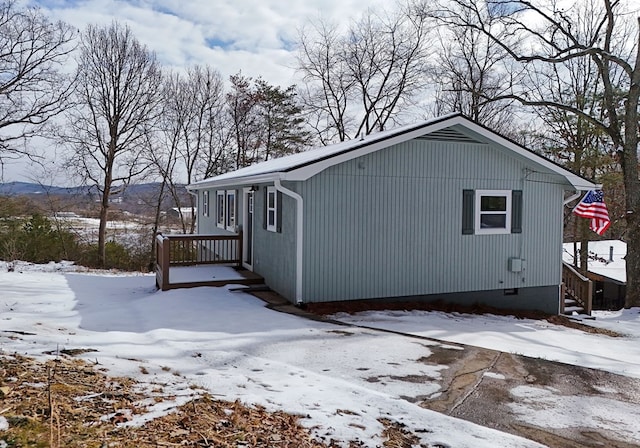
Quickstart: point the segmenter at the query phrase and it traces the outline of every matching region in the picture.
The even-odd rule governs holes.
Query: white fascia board
[[[461,125],[489,140],[507,148],[517,154],[538,164],[563,177],[578,191],[585,191],[599,189],[597,185],[563,168],[544,158],[499,135],[494,133],[487,129],[471,121],[465,120]]]
[[[192,184],[186,186],[187,190],[191,191],[222,187],[257,184],[264,183],[273,183],[275,179],[281,179],[283,173],[278,172],[269,173],[242,177],[233,177],[217,180],[215,178],[210,180],[205,180]]]
[[[331,156],[327,158],[290,171],[285,173],[281,180],[298,181],[304,181],[330,167],[386,148],[451,126],[455,124],[463,124],[469,122],[458,115],[453,117],[404,133],[367,144],[367,140],[375,140],[375,134],[369,136],[362,140],[362,147],[346,151],[342,154]]]

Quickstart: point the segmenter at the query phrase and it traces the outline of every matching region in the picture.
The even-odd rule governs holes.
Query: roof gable
[[[197,190],[206,188],[265,182],[272,182],[276,179],[282,180],[303,181],[334,165],[413,139],[448,141],[456,141],[468,143],[494,143],[546,168],[562,177],[577,190],[588,190],[596,188],[594,184],[500,135],[478,124],[459,114],[445,116],[431,120],[369,135],[360,139],[356,139],[324,147],[315,148],[307,151],[263,162],[194,183],[187,186],[188,190]]]

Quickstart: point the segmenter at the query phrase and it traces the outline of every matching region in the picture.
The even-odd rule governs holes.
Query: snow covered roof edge
[[[447,115],[433,119],[369,135],[365,137],[311,149],[306,151],[266,161],[193,183],[186,187],[190,191],[216,187],[255,183],[270,182],[276,179],[287,180],[305,180],[330,166],[397,144],[456,125],[460,126],[489,141],[496,143],[561,175],[577,190],[586,190],[595,189],[596,185],[553,162],[477,123],[459,113]]]

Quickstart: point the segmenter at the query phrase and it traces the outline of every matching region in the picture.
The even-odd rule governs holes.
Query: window
[[[510,233],[511,229],[511,191],[507,190],[476,190],[475,219],[475,234],[495,234]]]
[[[235,198],[236,194],[234,189],[226,192],[226,226],[227,230],[235,231],[236,219],[236,203]]]
[[[266,228],[268,231],[277,232],[277,193],[275,187],[267,187],[266,194]]]
[[[209,191],[204,190],[206,191],[203,191],[202,202],[202,212],[203,216],[209,216]]]
[[[216,191],[216,223],[218,227],[225,228],[225,191]]]
[[[522,233],[522,190],[463,190],[462,234],[497,234]]]

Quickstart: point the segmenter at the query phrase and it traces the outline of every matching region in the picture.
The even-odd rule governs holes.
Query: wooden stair
[[[578,302],[572,298],[568,295],[565,295],[564,302],[563,314],[569,316],[576,315],[574,314],[583,315],[588,315],[583,306]]]
[[[563,261],[562,280],[562,293],[561,295],[564,299],[561,305],[561,314],[570,316],[575,314],[586,315],[591,315],[592,307],[593,285],[592,281],[588,279],[567,263]]]

